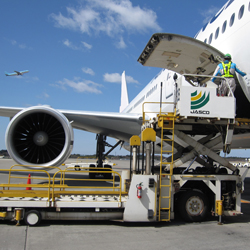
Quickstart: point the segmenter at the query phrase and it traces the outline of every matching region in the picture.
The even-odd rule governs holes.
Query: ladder
[[[158,216],[158,221],[170,221],[171,211],[171,190],[172,186],[173,164],[174,142],[174,126],[176,118],[176,112],[165,114],[160,114],[158,118],[158,127],[161,128],[161,148],[160,165],[159,188],[159,195]],[[164,154],[171,154],[171,161],[164,161]],[[164,145],[168,144],[171,146],[171,150],[164,150]],[[168,167],[169,169],[169,173],[162,173],[162,169]]]

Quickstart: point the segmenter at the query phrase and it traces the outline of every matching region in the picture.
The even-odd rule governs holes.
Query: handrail
[[[33,197],[41,195],[47,198],[49,202],[54,202],[56,197],[60,195],[67,194],[94,194],[99,195],[103,194],[114,195],[119,195],[117,202],[121,202],[121,195],[127,193],[122,191],[121,176],[119,173],[110,169],[96,168],[90,168],[86,167],[81,169],[81,171],[70,170],[68,169],[63,170],[59,168],[55,168],[57,171],[53,174],[53,178],[46,170],[40,169],[15,169],[15,167],[22,167],[22,165],[15,165],[8,169],[0,169],[1,172],[9,173],[8,179],[8,183],[1,183],[0,186],[1,190],[0,195],[2,197]],[[89,173],[104,174],[108,173],[113,174],[113,179],[91,179],[80,176],[83,174],[87,174]],[[102,182],[106,184],[95,186],[92,185],[94,181],[98,182]],[[12,183],[12,180],[22,180],[22,183]],[[26,183],[27,178],[31,178],[30,179],[32,184]],[[119,182],[115,181],[117,175],[119,178]],[[73,182],[72,185],[68,185],[68,182]],[[79,182],[84,184],[86,185],[79,185]],[[28,190],[25,188],[32,188],[32,190]],[[32,173],[30,177],[28,175],[28,173]],[[35,179],[37,183],[32,183]],[[85,182],[89,183],[87,186]],[[48,195],[44,196],[46,192]],[[27,172],[27,176],[23,177],[25,176]],[[51,203],[52,207],[54,205]],[[25,178],[25,182],[23,181]]]
[[[228,78],[219,76],[204,75],[194,74],[183,74],[183,76],[187,76],[202,77],[213,78],[224,79],[226,82],[228,88],[230,92],[232,97],[234,97],[234,95],[228,82]]]
[[[9,169],[0,169],[1,172],[9,172],[8,181],[8,183],[4,184],[0,184],[2,188],[3,192],[2,192],[4,195],[4,190],[9,192],[8,193],[19,191],[17,193],[25,197],[27,196],[24,194],[30,193],[30,190],[22,190],[19,188],[32,188],[45,189],[45,194],[47,191],[47,196],[49,201],[50,199],[50,192],[51,178],[49,173],[45,170],[39,169],[40,170],[30,169],[12,169],[17,166],[16,164]],[[23,179],[27,180],[27,178],[30,178],[30,180],[39,180],[39,181],[43,180],[47,182],[48,183],[41,184],[11,183],[12,178],[13,179],[19,179],[23,180]],[[12,176],[16,173],[37,173],[35,174],[40,173],[45,174],[45,177],[41,177],[25,176],[27,177],[19,176]],[[39,190],[32,190],[34,193],[38,191],[39,193]],[[11,188],[18,188],[16,189],[9,189]],[[19,166],[21,166],[21,165],[17,165]]]
[[[175,107],[174,109],[175,102],[144,102],[142,105],[143,122],[143,124],[148,121],[150,120],[146,120],[146,115],[144,114],[148,113],[155,114],[159,114],[160,117],[163,114],[167,114],[172,112],[162,112],[162,109],[159,110],[161,111],[145,111],[145,107],[143,107],[147,104],[168,104],[173,105],[173,112],[171,113],[175,113],[176,111]]]
[[[70,193],[72,189],[77,189],[79,190],[74,190],[74,192],[84,194],[84,192],[88,193],[90,191],[83,191],[85,188],[85,190],[94,189],[96,193],[97,194],[101,194],[105,193],[105,191],[101,191],[96,189],[108,190],[106,189],[111,189],[110,194],[114,193],[119,195],[119,202],[121,202],[122,189],[121,180],[121,176],[118,172],[111,170],[104,171],[103,168],[91,168],[85,167],[87,168],[82,168],[81,171],[69,170],[70,169],[61,170],[57,171],[54,175],[52,179],[52,201],[56,200],[55,199],[55,194],[56,190],[54,189],[59,189],[59,193]],[[111,179],[102,179],[76,178],[65,176],[70,173],[81,175],[79,174],[83,173],[93,173],[100,174],[111,173],[113,174],[112,187],[102,186],[70,186],[66,184],[66,182],[70,181],[87,182],[91,182],[89,183],[96,181],[98,182],[111,181]],[[59,185],[55,184],[56,176],[60,173],[62,177],[62,185]],[[115,187],[115,178],[116,174],[119,178],[119,185]],[[70,191],[66,191],[67,188]],[[119,190],[117,191],[114,190]]]

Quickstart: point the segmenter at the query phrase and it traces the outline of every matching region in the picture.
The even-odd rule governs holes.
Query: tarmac
[[[242,196],[242,209],[243,215],[235,217],[223,217],[223,225],[218,225],[217,218],[212,218],[208,221],[200,223],[186,223],[178,218],[170,222],[142,223],[127,223],[115,221],[42,221],[40,225],[36,227],[29,227],[22,223],[22,226],[15,226],[16,222],[6,221],[0,221],[0,250],[21,250],[58,249],[62,250],[75,249],[107,250],[130,249],[156,250],[169,249],[183,249],[187,250],[200,249],[235,249],[240,250],[249,248],[250,242],[250,174],[249,172],[245,180],[245,191]],[[129,161],[115,161],[114,169],[118,171],[129,168]],[[10,159],[0,159],[0,169],[8,168],[15,163]],[[6,178],[0,171],[0,180]],[[69,159],[68,162],[76,162],[76,160]],[[241,172],[246,171],[242,167]]]

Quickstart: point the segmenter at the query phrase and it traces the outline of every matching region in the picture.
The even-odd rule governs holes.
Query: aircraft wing
[[[129,141],[130,137],[136,134],[140,134],[140,131],[142,122],[142,118],[141,114],[130,114],[111,112],[95,112],[83,111],[61,110],[55,110],[62,114],[68,119],[71,124],[73,128],[87,131],[95,133],[99,133],[121,140]],[[11,118],[18,113],[24,108],[0,107],[0,116],[9,117]],[[41,108],[42,106],[36,106]]]
[[[17,75],[23,75],[24,73],[28,73],[30,71],[27,70],[23,70],[25,71],[13,71],[17,73]]]
[[[193,74],[212,75],[219,61],[222,61],[224,54],[213,47],[207,44],[196,39],[180,35],[175,34],[161,33],[155,33],[150,39],[148,43],[138,59],[141,64],[145,66],[164,68],[171,70],[180,74]]]
[[[130,114],[110,112],[96,112],[78,111],[74,111],[58,110],[67,117],[69,121],[73,121],[72,126],[74,128],[84,130],[95,133],[100,133],[118,139],[128,141],[132,135],[139,134],[141,129],[142,121],[142,114]]]
[[[30,70],[25,70],[23,71],[13,71],[16,73],[9,73],[5,72],[5,75],[8,76],[12,76],[23,75],[24,73],[28,73],[29,71]]]
[[[28,71],[30,70],[26,70],[18,72],[22,75],[22,74],[30,72]]]

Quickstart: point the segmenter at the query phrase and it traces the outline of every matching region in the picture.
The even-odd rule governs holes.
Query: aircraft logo
[[[203,95],[202,96],[202,91],[199,92],[199,94],[197,94],[197,89],[195,92],[191,93],[191,108],[192,110],[197,109],[199,109],[205,106],[209,101],[210,97],[210,93],[207,94],[207,95],[206,97],[206,92],[205,91]]]

